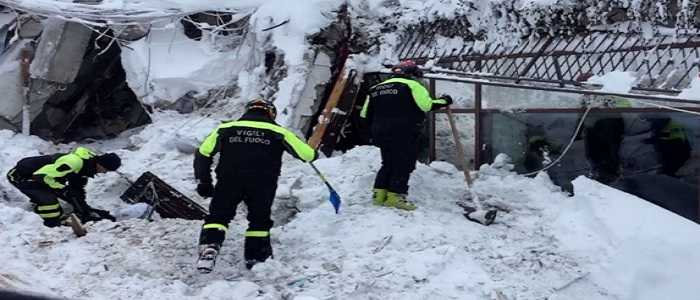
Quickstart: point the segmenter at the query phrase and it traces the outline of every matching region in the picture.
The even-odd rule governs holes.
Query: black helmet
[[[267,112],[269,116],[273,119],[277,118],[276,117],[277,112],[275,107],[272,103],[258,98],[250,101],[245,105],[246,112],[252,110],[261,110]]]
[[[392,67],[391,72],[397,75],[421,77],[423,74],[422,70],[420,70],[417,64],[412,60],[405,60]]]
[[[121,160],[119,156],[115,153],[105,153],[107,154],[103,154],[96,157],[96,162],[100,165],[106,169],[110,171],[116,171],[121,165]]]

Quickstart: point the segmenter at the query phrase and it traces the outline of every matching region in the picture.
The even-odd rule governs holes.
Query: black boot
[[[269,236],[267,237],[246,237],[245,241],[244,250],[244,256],[246,263],[246,268],[250,270],[256,264],[260,262],[264,262],[268,258],[272,258],[273,252],[271,245]]]

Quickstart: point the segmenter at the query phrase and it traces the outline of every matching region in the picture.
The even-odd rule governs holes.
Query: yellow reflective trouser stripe
[[[37,209],[39,211],[47,211],[59,209],[60,205],[61,204],[57,204],[59,203],[51,205],[46,205],[38,206]]]
[[[227,231],[227,227],[222,224],[212,223],[211,224],[207,224],[203,225],[203,229],[217,229],[225,231]]]
[[[59,212],[55,212],[53,213],[39,214],[39,216],[45,219],[48,218],[53,218],[58,217],[62,214]]]
[[[270,231],[246,231],[245,236],[246,237],[267,237],[270,235],[269,232]]]

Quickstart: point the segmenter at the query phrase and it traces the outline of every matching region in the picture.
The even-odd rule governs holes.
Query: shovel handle
[[[465,161],[466,159],[463,146],[459,138],[459,134],[457,130],[451,108],[448,105],[446,108],[448,119],[451,129],[458,156],[458,159],[464,173],[464,177],[468,187],[471,187],[472,183],[472,179],[470,175]]]

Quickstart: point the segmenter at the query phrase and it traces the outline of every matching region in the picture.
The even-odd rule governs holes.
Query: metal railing
[[[485,77],[509,80],[516,82],[529,81],[555,84],[561,87],[568,85],[578,85],[592,76],[604,74],[613,71],[635,72],[640,79],[633,89],[644,92],[678,93],[682,88],[687,87],[700,70],[700,35],[683,35],[671,36],[661,35],[649,38],[642,35],[610,32],[590,32],[585,35],[561,36],[525,39],[516,45],[507,45],[497,42],[488,43],[474,39],[473,35],[457,31],[450,32],[433,24],[421,24],[410,28],[403,33],[401,46],[397,48],[399,59],[411,59],[421,64],[431,61],[437,67],[460,72],[479,74]],[[446,34],[466,37],[462,47],[449,49],[438,42],[447,38]],[[460,20],[446,21],[450,25]],[[454,24],[456,29],[465,24]]]

